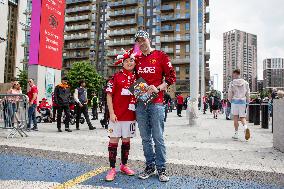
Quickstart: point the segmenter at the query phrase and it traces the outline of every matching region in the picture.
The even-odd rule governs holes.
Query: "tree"
[[[26,70],[18,70],[21,72],[16,76],[18,77],[17,80],[18,80],[22,90],[23,94],[26,94],[27,92],[28,75],[28,71]]]
[[[85,80],[86,84],[86,88],[88,89],[88,93],[89,95],[94,92],[101,90],[103,83],[104,85],[104,80],[102,76],[97,73],[95,68],[88,62],[75,62],[77,63],[73,63],[71,68],[68,72],[66,76],[67,76],[69,84],[71,85],[71,90],[74,91],[78,86],[79,88],[79,83],[77,83],[81,80]]]

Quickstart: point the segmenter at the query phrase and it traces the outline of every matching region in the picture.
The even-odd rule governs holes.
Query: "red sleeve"
[[[43,103],[40,103],[38,107],[41,109],[42,107],[43,109]]]
[[[36,93],[37,95],[38,91],[37,87],[32,87],[31,90],[32,94]]]
[[[105,93],[112,94],[113,94],[115,89],[115,85],[116,81],[115,83],[116,78],[116,74],[108,81],[107,86],[105,91],[107,92]]]
[[[169,86],[175,83],[176,81],[176,74],[174,68],[171,63],[169,56],[163,52],[162,53],[162,57],[163,55],[162,61],[162,65],[163,73],[165,77],[165,81],[168,85]]]

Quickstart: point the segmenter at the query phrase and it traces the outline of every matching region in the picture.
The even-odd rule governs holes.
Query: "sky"
[[[236,29],[257,35],[257,55],[258,79],[262,79],[263,61],[266,58],[284,58],[284,0],[210,0],[210,23],[208,24],[211,35],[208,43],[208,47],[210,50],[210,62],[209,60],[211,75],[218,74],[219,78],[218,82],[218,90],[222,91],[223,73],[223,33],[231,30]]]

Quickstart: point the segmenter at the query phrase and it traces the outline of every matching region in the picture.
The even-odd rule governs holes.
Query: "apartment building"
[[[134,44],[134,35],[139,28],[148,31],[154,48],[166,52],[171,57],[172,63],[176,70],[177,76],[177,83],[168,90],[172,97],[178,92],[182,92],[184,96],[188,95],[190,91],[189,84],[190,54],[190,0],[183,1],[179,0],[172,1],[166,0],[150,0],[146,1],[142,0],[131,0],[121,1],[111,0],[109,3],[109,14],[110,22],[108,23],[107,44],[108,51],[107,55],[108,57],[107,61],[108,69],[106,74],[111,75],[121,68],[119,67],[113,66],[115,55],[122,53],[120,48],[128,49],[132,48]],[[199,28],[200,36],[204,26],[205,33],[203,42],[200,39],[200,46],[204,45],[204,49],[206,49],[206,40],[210,40],[210,33],[206,28],[206,23],[209,23],[209,0],[199,0]],[[207,50],[205,53],[205,61],[206,91],[209,91],[209,82],[210,78],[209,65],[210,54]]]
[[[241,74],[242,78],[243,78],[249,82],[250,88],[252,92],[257,91],[257,36],[253,34],[247,33],[243,31],[238,30],[234,30],[230,31],[223,34],[223,91],[228,91],[228,87],[231,80],[232,82],[232,71],[237,68],[241,70]]]
[[[268,58],[263,61],[263,84],[264,89],[273,90],[271,89],[276,88],[279,90],[283,90],[284,88],[284,59],[282,58]]]
[[[24,55],[24,49],[22,46],[22,44],[25,40],[23,28],[22,24],[25,23],[25,17],[24,12],[26,8],[26,1],[10,0],[6,1],[0,1],[1,20],[0,22],[1,26],[0,31],[1,29],[0,36],[1,40],[0,41],[0,83],[5,83],[9,82],[18,75],[19,71],[23,69],[23,64],[21,64],[21,60],[23,59]]]
[[[80,61],[90,61],[97,69],[97,71],[102,72],[103,66],[104,65],[105,49],[104,49],[106,29],[105,30],[106,19],[106,15],[107,1],[85,0],[66,0],[66,8],[65,25],[64,42],[63,65],[63,69],[67,70],[71,68],[72,63]]]

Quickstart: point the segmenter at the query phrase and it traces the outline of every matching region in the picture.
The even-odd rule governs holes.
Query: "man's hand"
[[[113,112],[111,115],[110,113],[110,120],[114,123],[116,123],[118,121],[116,116]]]
[[[81,104],[78,105],[81,107],[83,107],[83,105]]]
[[[162,91],[163,89],[164,91],[167,90],[168,84],[165,82],[162,83],[162,84],[157,87],[158,88]]]
[[[33,104],[33,102],[29,102],[29,106],[32,106]]]
[[[147,93],[150,94],[154,93],[152,92],[158,93],[159,91],[154,85],[150,85],[148,88],[148,89]]]

